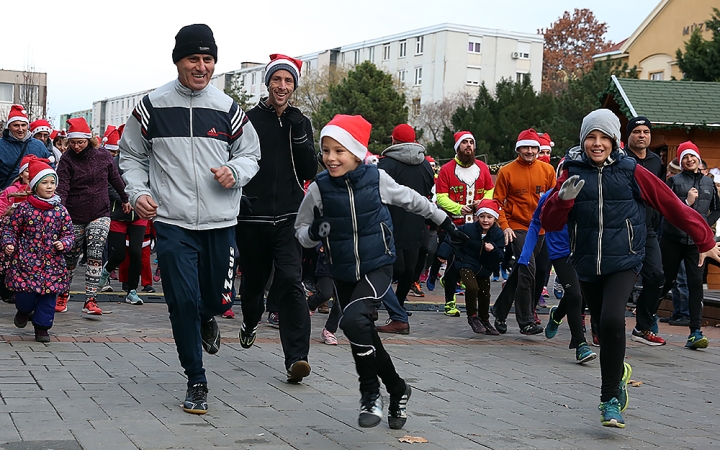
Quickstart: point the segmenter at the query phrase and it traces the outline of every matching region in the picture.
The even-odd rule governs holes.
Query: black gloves
[[[441,229],[446,232],[450,240],[453,245],[464,245],[469,241],[469,237],[465,234],[459,231],[455,225],[450,217],[446,217],[440,226]]]
[[[330,225],[322,216],[317,206],[314,206],[314,220],[310,226],[308,232],[308,236],[314,241],[319,241],[328,236],[330,232]]]
[[[290,125],[293,137],[300,138],[306,135],[305,126],[306,117],[302,113],[298,108],[289,106],[285,111],[284,118],[285,123]]]
[[[239,214],[243,216],[251,215],[253,211],[252,210],[252,204],[258,197],[249,197],[242,194],[240,202],[240,209]]]

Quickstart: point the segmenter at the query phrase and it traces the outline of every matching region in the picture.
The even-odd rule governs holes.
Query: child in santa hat
[[[11,262],[6,277],[7,287],[15,291],[17,312],[13,323],[19,328],[24,328],[31,317],[35,330],[35,340],[39,342],[50,342],[48,331],[53,324],[57,294],[69,289],[69,280],[63,253],[72,247],[74,240],[73,228],[69,213],[55,193],[57,176],[55,172],[44,159],[36,159],[29,162],[29,186],[32,192],[25,202],[19,204],[10,218],[10,222],[3,230],[1,243],[5,254],[11,256]]]
[[[468,319],[468,323],[475,333],[483,333],[489,335],[499,335],[499,332],[489,323],[490,285],[490,278],[492,271],[502,260],[504,256],[504,234],[496,222],[499,216],[500,206],[496,200],[490,199],[484,199],[478,204],[474,222],[463,225],[457,228],[469,237],[468,243],[461,246],[454,245],[451,238],[446,238],[439,248],[437,255],[443,261],[447,261],[446,273],[450,271],[455,271],[465,287],[465,296]]]
[[[383,418],[383,404],[378,377],[383,381],[390,395],[388,422],[391,429],[401,429],[406,421],[406,405],[412,389],[398,374],[376,331],[371,314],[380,304],[380,299],[389,288],[392,280],[392,266],[396,259],[392,224],[387,204],[397,206],[431,220],[438,224],[458,241],[467,241],[467,237],[458,231],[450,218],[427,199],[409,188],[398,184],[387,174],[372,164],[364,164],[372,126],[361,116],[336,115],[322,130],[320,136],[324,164],[327,170],[319,174],[311,185],[300,207],[295,224],[296,236],[304,247],[311,248],[322,242],[330,265],[330,273],[334,281],[338,300],[343,312],[340,327],[351,344],[351,349],[360,381],[361,402],[359,427],[375,427]]]

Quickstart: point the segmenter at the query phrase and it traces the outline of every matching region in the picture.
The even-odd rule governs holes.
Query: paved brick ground
[[[219,320],[224,342],[218,355],[205,357],[210,389],[210,412],[202,417],[186,414],[178,406],[186,388],[173,343],[165,306],[157,302],[138,306],[108,302],[100,305],[113,313],[93,320],[80,316],[80,302],[71,302],[69,312],[57,315],[51,344],[32,343],[32,329],[14,329],[12,305],[0,304],[0,449],[300,449],[371,449],[408,448],[397,439],[405,435],[425,437],[430,443],[412,445],[422,449],[495,449],[720,448],[718,401],[720,332],[716,329],[703,330],[712,339],[709,350],[694,352],[682,348],[687,330],[663,325],[660,332],[670,341],[666,347],[652,348],[628,341],[627,359],[633,366],[635,379],[644,384],[630,389],[630,405],[625,415],[627,429],[604,429],[599,422],[599,365],[596,361],[585,367],[574,364],[574,352],[567,349],[569,331],[564,324],[555,340],[522,336],[512,324],[507,335],[494,338],[472,334],[464,318],[450,318],[436,312],[415,312],[411,318],[412,333],[407,336],[386,336],[385,342],[401,374],[415,388],[409,404],[409,418],[405,430],[390,430],[385,422],[371,430],[357,427],[358,391],[348,343],[340,334],[340,346],[324,346],[318,338],[326,316],[318,314],[312,317],[311,375],[300,385],[285,384],[282,352],[276,328],[261,326],[255,347],[243,351],[237,342],[240,320]],[[431,293],[422,301],[437,305],[441,298]],[[493,283],[493,292],[499,291],[499,283]]]

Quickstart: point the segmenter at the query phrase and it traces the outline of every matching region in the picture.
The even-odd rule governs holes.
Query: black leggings
[[[396,372],[390,356],[384,348],[371,316],[373,311],[379,307],[381,298],[390,287],[392,272],[392,266],[388,265],[371,271],[363,276],[359,282],[351,282],[335,280],[335,290],[338,294],[338,299],[343,311],[343,315],[340,322],[340,327],[351,344],[351,349],[359,379],[361,393],[379,393],[379,385],[378,377],[382,380],[391,395],[401,395],[405,389],[405,382]]]
[[[627,300],[633,288],[637,275],[633,270],[627,270],[602,276],[596,281],[580,281],[581,288],[591,313],[593,322],[598,324],[597,332],[600,342],[601,388],[601,403],[619,397],[619,386],[624,370],[624,363],[626,342],[625,323],[625,312]]]
[[[307,299],[309,309],[314,311],[316,309],[322,304],[328,302],[331,298],[335,298],[335,301],[333,301],[330,313],[326,321],[324,328],[331,333],[336,333],[340,319],[342,315],[342,311],[337,300],[337,296],[334,290],[334,284],[332,278],[326,276],[318,277],[315,284],[316,292]]]
[[[141,266],[142,252],[142,246],[146,229],[146,225],[128,225],[126,232],[120,232],[110,231],[108,234],[109,257],[105,269],[109,272],[116,269],[125,260],[126,254],[126,238],[129,243],[127,250],[127,255],[130,261],[128,269],[128,286],[129,290],[137,290],[139,282]]]
[[[404,305],[407,295],[413,283],[418,280],[415,277],[415,271],[419,253],[419,249],[405,249],[397,250],[397,257],[393,267],[393,275],[398,281],[395,293],[401,306]]]
[[[579,282],[574,268],[568,261],[568,257],[559,258],[551,261],[556,271],[556,279],[562,284],[564,291],[564,295],[560,301],[558,306],[553,315],[553,319],[558,321],[567,316],[568,325],[571,332],[571,338],[569,348],[576,348],[581,344],[586,342],[585,336],[583,330],[582,307],[582,295]]]

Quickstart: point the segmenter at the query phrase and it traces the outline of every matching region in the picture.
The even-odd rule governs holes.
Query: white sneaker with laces
[[[334,333],[330,332],[324,328],[323,329],[321,333],[321,337],[324,343],[328,345],[338,345],[338,340]]]

